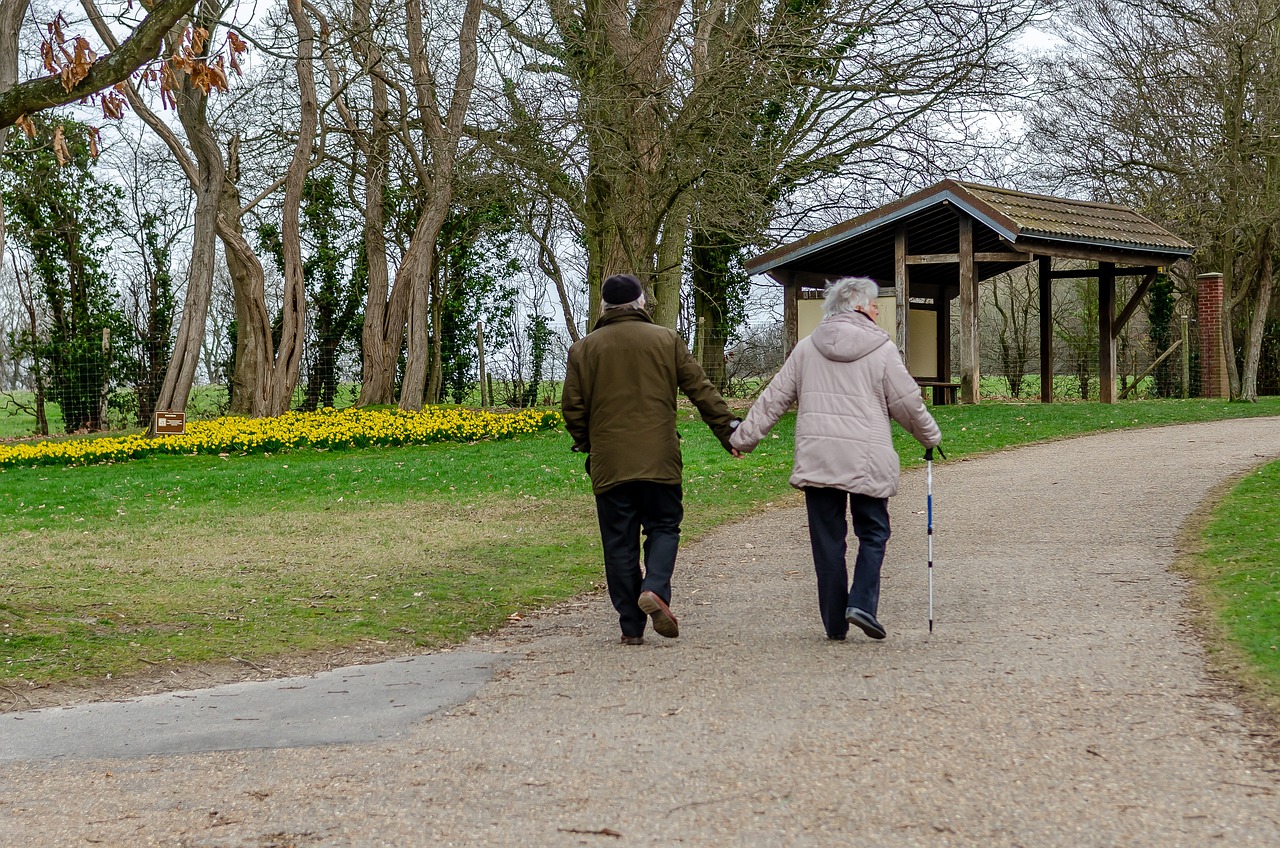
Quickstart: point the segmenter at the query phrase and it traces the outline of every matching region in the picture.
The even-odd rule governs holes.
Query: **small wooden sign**
[[[158,412],[154,414],[153,425],[153,432],[155,436],[172,435],[185,435],[185,412]]]

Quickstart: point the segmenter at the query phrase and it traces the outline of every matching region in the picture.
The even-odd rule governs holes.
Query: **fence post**
[[[1181,344],[1182,388],[1181,395],[1184,400],[1190,397],[1190,350],[1189,327],[1189,315],[1184,313],[1181,317]]]
[[[492,405],[492,398],[488,391],[486,376],[484,342],[483,321],[477,321],[477,337],[480,403],[481,407],[488,407]]]

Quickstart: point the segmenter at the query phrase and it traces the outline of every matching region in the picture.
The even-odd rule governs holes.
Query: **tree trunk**
[[[30,0],[0,0],[0,96],[11,89],[17,83],[19,54],[18,45],[19,30]],[[0,206],[0,257],[3,257],[5,244],[3,208]],[[8,125],[0,128],[0,154],[3,154],[9,130]]]
[[[594,169],[589,168],[584,187],[584,239],[587,255],[588,312],[583,334],[591,332],[600,316],[601,292],[603,281],[608,275],[605,270],[605,208],[607,204],[607,191],[603,177]]]
[[[399,403],[401,410],[421,410],[426,394],[430,349],[430,314],[431,277],[435,274],[434,244],[447,213],[447,199],[440,193],[432,192],[431,201],[421,214],[402,268],[410,265],[412,273],[408,280],[410,290],[406,362]]]
[[[442,281],[439,263],[439,256],[434,256],[432,265],[430,322],[431,342],[429,375],[425,400],[430,404],[439,404],[442,399],[443,378],[442,369],[443,362],[442,315],[445,304],[445,286]]]
[[[267,411],[268,416],[278,416],[289,410],[300,371],[306,325],[306,295],[300,232],[300,209],[305,180],[311,167],[311,157],[318,124],[318,100],[314,75],[315,35],[301,0],[289,0],[287,6],[299,38],[295,71],[299,89],[300,115],[297,142],[286,174],[281,232],[285,282],[281,338],[274,360]]]
[[[158,411],[182,411],[186,409],[198,364],[202,344],[207,328],[207,318],[211,298],[216,257],[218,218],[225,172],[224,162],[206,118],[207,96],[183,73],[178,94],[177,112],[196,160],[196,177],[193,189],[196,196],[191,259],[189,263],[187,288],[175,344],[155,406]]]
[[[228,147],[226,175],[220,196],[219,232],[232,285],[236,322],[236,332],[233,373],[230,377],[230,408],[231,413],[259,417],[266,415],[269,377],[273,356],[271,321],[265,302],[265,277],[262,265],[243,233],[241,218],[242,201],[236,185],[239,177],[238,136],[233,136]]]
[[[668,138],[657,97],[646,94],[663,90],[670,83],[664,61],[667,42],[684,4],[678,0],[640,0],[634,3],[588,3],[578,11],[558,2],[552,4],[553,17],[573,59],[570,71],[578,88],[578,108],[587,131],[588,163],[583,213],[588,259],[589,312],[587,330],[599,316],[600,283],[612,273],[636,274],[659,302],[670,294],[654,277],[658,262],[657,249],[667,211],[658,200],[671,196],[666,161]],[[665,322],[675,323],[668,305],[657,304]]]
[[[410,280],[412,290],[407,359],[399,407],[408,410],[420,410],[427,388],[430,331],[429,322],[430,282],[435,273],[435,245],[451,204],[458,148],[464,129],[464,120],[469,108],[477,67],[477,36],[482,6],[481,0],[466,0],[458,42],[459,65],[448,110],[442,120],[437,85],[428,57],[424,37],[421,0],[406,0],[409,58],[413,73],[416,102],[431,155],[430,197],[417,223],[404,264],[413,266]]]
[[[664,223],[662,241],[658,248],[658,262],[653,278],[654,303],[653,308],[653,319],[657,324],[673,329],[677,329],[681,308],[681,286],[683,278],[684,258],[689,226],[687,214],[671,211]]]
[[[1258,290],[1252,304],[1253,313],[1248,330],[1244,367],[1240,380],[1239,399],[1254,402],[1258,401],[1257,384],[1262,344],[1273,291],[1274,257],[1272,246],[1274,227],[1268,227],[1263,237],[1260,252],[1260,263],[1258,273]]]
[[[385,235],[384,191],[387,179],[390,131],[387,122],[389,103],[380,50],[374,39],[371,21],[371,0],[357,0],[353,6],[354,49],[363,69],[370,79],[372,94],[371,119],[365,155],[365,214],[363,238],[368,274],[368,286],[362,334],[362,383],[357,405],[390,404],[394,402],[394,381],[397,361],[404,334],[405,313],[403,296],[396,302],[388,303],[389,275]]]

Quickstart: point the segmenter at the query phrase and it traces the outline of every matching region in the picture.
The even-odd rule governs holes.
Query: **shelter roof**
[[[865,274],[879,280],[893,279],[894,232],[901,226],[907,229],[908,251],[913,254],[948,254],[957,252],[956,212],[963,212],[975,219],[974,246],[978,252],[1021,251],[1027,255],[1023,261],[978,261],[978,275],[981,280],[1024,263],[1033,255],[1132,261],[1141,264],[1167,264],[1191,254],[1194,246],[1128,207],[1042,195],[950,179],[827,229],[766,252],[747,263],[747,272],[757,274],[787,270],[823,275]]]

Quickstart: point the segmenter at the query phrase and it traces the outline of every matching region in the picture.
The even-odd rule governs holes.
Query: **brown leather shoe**
[[[640,609],[651,617],[654,630],[660,635],[669,638],[677,638],[679,634],[678,622],[666,603],[652,591],[645,591],[640,594],[637,602]]]
[[[632,636],[622,635],[620,641],[621,645],[636,646],[645,644],[643,636]]]

